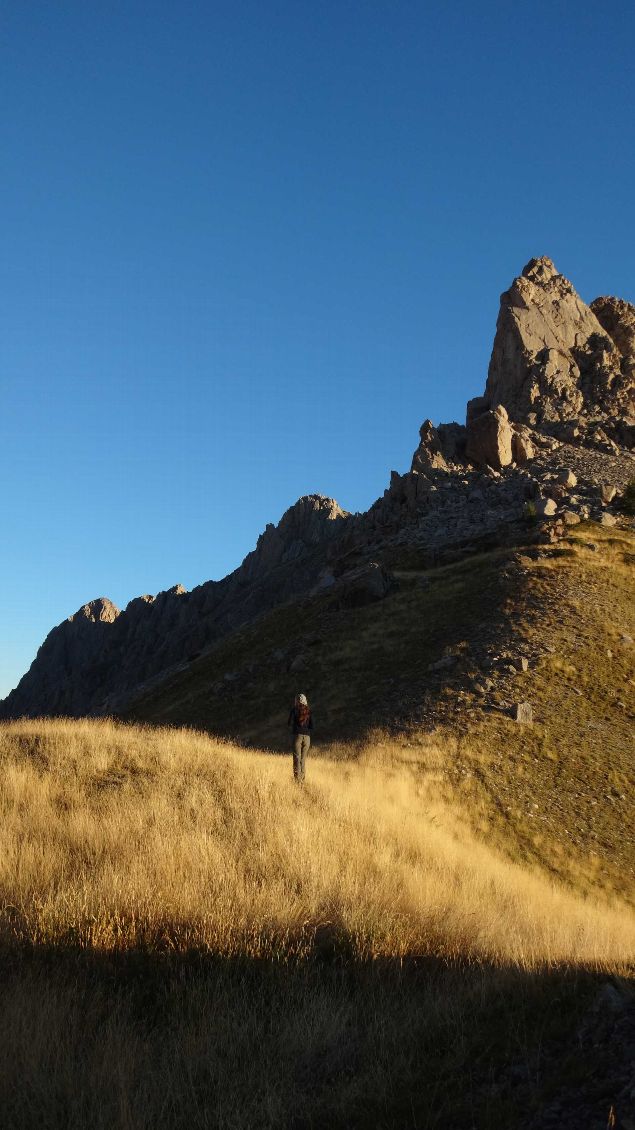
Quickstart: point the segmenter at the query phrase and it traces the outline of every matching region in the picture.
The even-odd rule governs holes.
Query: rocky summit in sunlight
[[[635,338],[635,308],[628,303],[614,298],[598,298],[589,307],[582,301],[569,281],[559,273],[550,259],[544,257],[530,261],[508,291],[503,293],[483,404],[487,408],[504,405],[512,419],[538,426],[547,425],[554,434],[569,435],[569,429],[552,426],[574,421],[581,433],[598,424],[617,442],[633,442]]]
[[[297,500],[276,525],[269,524],[251,552],[234,572],[219,582],[205,582],[188,593],[179,585],[157,595],[136,597],[122,613],[105,597],[91,602],[50,632],[20,685],[0,704],[0,716],[118,714],[274,608],[292,606],[325,593],[339,612],[382,600],[396,588],[392,571],[415,559],[419,569],[454,561],[493,547],[557,541],[572,526],[588,520],[606,528],[629,523],[629,484],[635,477],[635,307],[620,298],[602,296],[587,306],[549,258],[532,259],[503,295],[484,393],[468,402],[465,424],[424,422],[409,472],[393,472],[385,493],[363,514],[348,515],[336,502],[317,493]],[[289,660],[295,672],[306,669],[306,640]]]

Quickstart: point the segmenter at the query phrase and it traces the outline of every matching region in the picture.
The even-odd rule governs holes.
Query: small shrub
[[[525,521],[531,524],[535,524],[538,517],[536,503],[530,500],[524,504],[523,514]]]

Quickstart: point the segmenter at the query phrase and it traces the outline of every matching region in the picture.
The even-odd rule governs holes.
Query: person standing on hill
[[[313,724],[312,713],[308,705],[307,699],[304,694],[298,694],[289,713],[288,724],[292,731],[293,739],[293,771],[296,782],[303,783],[305,779],[305,759],[310,747]]]

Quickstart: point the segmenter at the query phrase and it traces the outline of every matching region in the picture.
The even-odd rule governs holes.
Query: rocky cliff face
[[[620,491],[635,474],[635,307],[622,300],[605,296],[586,306],[549,258],[533,259],[503,295],[484,395],[469,402],[466,425],[423,423],[409,473],[392,473],[389,488],[365,514],[350,516],[333,500],[317,494],[302,498],[284,514],[277,526],[269,525],[240,567],[221,582],[206,582],[188,593],[179,585],[157,595],[134,598],[122,613],[105,597],[86,605],[50,633],[20,684],[0,705],[0,716],[113,713],[123,709],[130,696],[175,672],[227,635],[283,602],[335,586],[343,608],[361,601],[381,599],[392,585],[384,567],[406,550],[431,563],[490,544],[528,536],[528,516],[536,522],[532,537],[556,539],[567,526],[589,518],[610,526],[618,520]]]
[[[599,298],[588,307],[580,298],[569,281],[559,273],[550,259],[544,257],[531,260],[502,297],[484,398],[472,402],[471,415],[478,415],[480,410],[503,404],[512,419],[535,426],[556,425],[571,421],[584,425],[594,420],[606,423],[620,440],[620,423],[635,424],[633,372],[634,368],[635,308],[628,303],[615,298]]]
[[[629,303],[620,299],[605,296],[597,298],[591,303],[590,308],[597,319],[614,343],[622,357],[621,366],[627,388],[629,381],[632,392],[632,384],[635,373],[635,307]]]
[[[304,560],[312,549],[328,542],[338,531],[338,525],[347,515],[333,499],[320,495],[311,495],[299,499],[283,516],[277,526],[269,524],[258,539],[256,549],[246,557],[237,574],[242,581],[253,581],[280,565],[285,565]]]

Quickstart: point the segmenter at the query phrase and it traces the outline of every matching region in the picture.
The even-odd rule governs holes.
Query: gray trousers
[[[310,736],[307,734],[296,734],[293,739],[293,769],[295,781],[303,782],[305,778],[305,758],[310,746]]]

